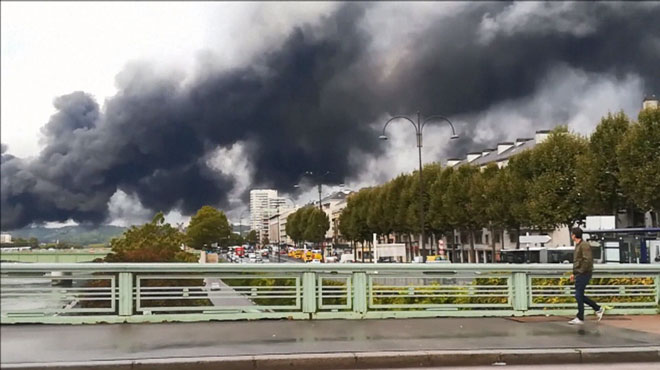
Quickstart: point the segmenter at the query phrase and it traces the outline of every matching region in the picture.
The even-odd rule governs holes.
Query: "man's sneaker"
[[[601,307],[595,314],[597,315],[598,321],[602,321],[601,320],[605,312],[605,308],[601,306]]]
[[[584,323],[584,321],[576,317],[577,318],[575,318],[568,322],[568,324],[573,325],[583,325]]]

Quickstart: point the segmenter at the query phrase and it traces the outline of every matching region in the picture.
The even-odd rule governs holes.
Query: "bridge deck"
[[[602,348],[660,346],[660,315],[646,316],[609,316],[598,324],[589,320],[584,327],[569,326],[563,317],[508,318],[445,318],[437,319],[286,321],[228,322],[92,325],[65,326],[57,325],[4,325],[0,328],[2,365],[102,360],[132,360],[154,358],[168,358],[305,353],[337,353],[344,352],[497,349]]]

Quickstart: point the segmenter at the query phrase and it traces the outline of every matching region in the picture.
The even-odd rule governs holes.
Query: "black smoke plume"
[[[389,23],[390,29],[367,30],[365,19],[378,4],[347,4],[315,25],[296,26],[278,50],[266,50],[247,66],[220,71],[209,71],[184,84],[178,77],[160,76],[148,65],[131,65],[117,76],[118,93],[106,101],[103,110],[88,93],[76,92],[55,99],[56,112],[43,129],[45,147],[37,157],[29,160],[13,157],[2,146],[1,228],[12,229],[39,222],[73,220],[84,223],[101,223],[108,220],[108,200],[117,190],[136,195],[144,206],[153,210],[178,210],[188,215],[204,204],[225,205],[233,180],[207,166],[207,156],[217,148],[241,141],[249,143],[249,158],[254,168],[254,184],[288,190],[305,170],[333,171],[329,183],[338,183],[361,170],[361,165],[347,156],[351,153],[379,154],[378,128],[372,125],[391,114],[413,113],[417,110],[451,116],[480,112],[497,103],[528,96],[544,82],[543,77],[553,68],[562,65],[594,73],[622,76],[632,73],[640,76],[648,88],[660,86],[658,63],[660,55],[660,13],[657,4],[577,3],[542,3],[526,12],[515,12],[516,3],[475,3],[439,20],[429,15],[406,21],[429,25],[415,28],[404,45],[394,45],[390,52],[402,55],[385,73],[384,53],[371,47],[375,38],[384,38],[396,31],[398,19]],[[450,154],[461,154],[476,144],[470,139],[473,126],[460,127],[465,134]]]

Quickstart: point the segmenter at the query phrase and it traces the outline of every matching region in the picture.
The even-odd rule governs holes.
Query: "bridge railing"
[[[341,318],[380,318],[557,315],[571,315],[575,313],[574,286],[568,281],[571,265],[547,264],[524,265],[492,264],[191,264],[82,263],[74,264],[52,263],[2,263],[0,267],[1,323],[73,323],[192,321],[279,318],[304,319]],[[646,314],[658,312],[660,292],[660,265],[597,265],[586,294],[608,307],[611,314]]]

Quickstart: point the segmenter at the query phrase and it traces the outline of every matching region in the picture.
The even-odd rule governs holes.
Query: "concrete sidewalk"
[[[332,369],[456,365],[487,365],[496,362],[519,363],[554,363],[660,361],[660,315],[648,316],[611,316],[598,324],[592,321],[580,328],[566,324],[567,318],[448,318],[380,320],[256,321],[152,324],[80,325],[3,325],[0,329],[1,358],[2,368],[43,368],[50,364],[58,368],[129,368],[139,364],[141,368],[183,368],[258,368]],[[632,330],[641,322],[647,331]]]

